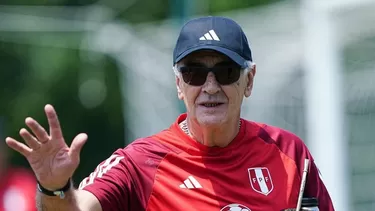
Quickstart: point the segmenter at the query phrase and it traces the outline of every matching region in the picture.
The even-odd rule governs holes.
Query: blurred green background
[[[5,126],[5,135],[20,139],[18,132],[20,128],[25,127],[24,119],[29,116],[34,118],[47,127],[47,123],[43,109],[44,105],[48,103],[54,105],[58,113],[66,140],[70,143],[76,134],[83,132],[88,133],[89,139],[83,150],[81,164],[75,175],[75,181],[79,182],[95,168],[97,164],[110,155],[115,149],[124,147],[124,143],[128,143],[133,140],[127,140],[123,130],[128,122],[123,120],[123,114],[118,67],[111,57],[100,55],[100,62],[91,62],[80,59],[81,54],[87,53],[79,49],[84,33],[75,31],[69,32],[42,32],[34,31],[28,32],[0,31],[2,37],[8,37],[27,36],[29,40],[41,44],[36,44],[0,41],[0,62],[1,66],[0,77],[1,90],[0,101],[0,116],[4,116]],[[119,10],[113,19],[133,24],[139,24],[143,22],[157,22],[169,18],[176,18],[181,21],[175,25],[180,28],[187,15],[199,15],[200,11],[198,1],[168,0],[136,0],[124,11]],[[79,97],[80,75],[83,69],[89,75],[101,74],[105,81],[106,87],[105,99],[93,107],[87,108],[81,104]],[[215,14],[225,11],[254,7],[276,1],[274,0],[237,0],[233,1],[221,0],[209,0],[206,5],[205,14]],[[24,5],[31,6],[89,6],[97,1],[90,0],[55,0],[51,1],[37,0],[2,0],[0,4],[10,6]],[[11,160],[14,165],[28,166],[26,160],[17,153],[11,152]],[[120,1],[101,1],[105,6],[115,11],[121,6]],[[60,47],[43,46],[43,42],[52,41],[58,43]]]
[[[24,126],[25,117],[31,116],[47,127],[43,106],[48,103],[54,105],[58,113],[66,140],[69,144],[76,134],[84,131],[89,137],[81,156],[81,164],[74,176],[76,184],[91,173],[100,162],[108,157],[118,148],[122,148],[137,138],[151,134],[169,126],[181,112],[185,111],[183,104],[176,97],[173,72],[171,68],[173,48],[180,28],[187,19],[203,15],[223,15],[234,19],[241,25],[249,39],[257,69],[252,97],[244,101],[242,112],[244,118],[285,128],[300,136],[313,151],[315,141],[322,147],[312,152],[317,163],[321,167],[323,180],[339,202],[341,196],[349,195],[354,210],[359,211],[375,210],[375,139],[375,1],[367,0],[318,1],[280,0],[56,0],[49,1],[34,0],[0,0],[0,121],[3,121],[4,131],[0,136],[10,136],[20,139],[18,132]],[[309,140],[308,109],[307,101],[312,98],[306,94],[307,68],[305,55],[311,55],[305,44],[312,40],[316,46],[315,50],[322,55],[321,60],[315,61],[326,68],[327,74],[316,79],[315,105],[327,105],[319,96],[338,97],[328,89],[321,91],[320,86],[334,70],[339,70],[333,81],[341,87],[338,105],[331,110],[340,109],[338,120],[344,137],[320,140]],[[300,2],[314,2],[321,7],[316,16],[307,20],[307,11]],[[10,151],[11,164],[28,168],[27,161],[17,153]],[[314,110],[315,116],[328,116],[322,124],[333,121],[329,110],[320,111]],[[328,160],[339,154],[343,155],[344,159],[335,159],[342,165],[332,165]],[[348,175],[337,175],[337,166],[343,166]],[[335,182],[342,178],[349,183],[338,188]],[[310,24],[315,20],[320,29],[312,30]],[[328,141],[335,141],[339,150],[334,149]],[[331,147],[324,151],[325,142]]]

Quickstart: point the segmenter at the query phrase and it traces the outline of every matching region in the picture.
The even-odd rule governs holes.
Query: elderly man
[[[38,202],[40,210],[121,211],[161,210],[165,211],[186,210],[230,210],[277,211],[294,208],[297,204],[305,158],[311,159],[311,164],[308,173],[304,196],[318,198],[320,211],[334,211],[328,192],[319,176],[318,170],[308,149],[296,135],[278,128],[250,121],[240,118],[240,111],[243,98],[251,95],[256,69],[247,39],[240,26],[232,20],[224,17],[205,17],[191,20],[183,26],[174,50],[173,60],[178,98],[184,101],[188,112],[181,115],[169,128],[151,136],[137,140],[123,149],[119,149],[99,165],[95,171],[82,181],[78,189],[73,189],[71,178],[79,163],[79,153],[87,138],[87,134],[80,134],[74,139],[70,148],[65,143],[56,113],[51,105],[46,105],[45,110],[50,126],[49,134],[33,118],[26,118],[25,123],[33,133],[21,128],[20,133],[27,145],[10,138],[6,139],[7,144],[27,158],[38,179]]]

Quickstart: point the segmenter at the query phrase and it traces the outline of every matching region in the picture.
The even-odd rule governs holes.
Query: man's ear
[[[182,82],[179,76],[175,76],[176,80],[176,85],[178,98],[181,100],[185,99],[184,98],[184,96],[182,90],[182,85],[181,81]]]
[[[246,80],[247,82],[244,94],[245,97],[250,97],[252,92],[254,79],[256,72],[256,66],[254,63],[253,65],[251,68],[252,68],[247,74],[247,80]]]

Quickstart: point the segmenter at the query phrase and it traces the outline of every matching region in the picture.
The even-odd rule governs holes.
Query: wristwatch
[[[63,188],[56,190],[52,191],[48,190],[42,186],[39,182],[38,180],[37,185],[37,187],[38,191],[46,195],[51,196],[59,196],[61,200],[65,198],[65,192],[67,192],[71,187],[71,180],[69,179],[67,183]]]

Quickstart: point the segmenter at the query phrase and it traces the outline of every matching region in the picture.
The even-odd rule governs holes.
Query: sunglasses
[[[195,86],[202,86],[206,81],[207,76],[209,72],[212,72],[215,76],[217,82],[221,85],[229,85],[239,80],[241,73],[242,69],[238,64],[231,62],[223,62],[217,64],[213,67],[209,68],[202,64],[198,63],[191,63],[178,67],[178,71],[179,70],[185,83]]]

